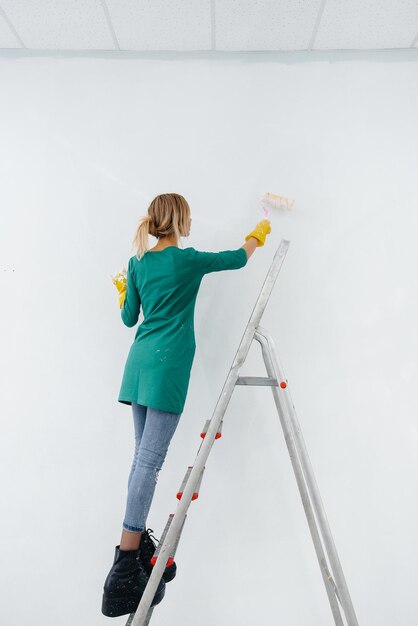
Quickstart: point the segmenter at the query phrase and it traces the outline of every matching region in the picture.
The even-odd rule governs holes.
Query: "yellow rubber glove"
[[[256,247],[259,247],[264,245],[267,234],[271,232],[271,227],[269,219],[262,219],[256,226],[254,230],[245,237],[245,242],[251,237],[255,237],[259,242]]]
[[[126,270],[124,269],[118,273],[115,277],[112,277],[112,282],[116,287],[119,293],[119,302],[120,308],[122,308],[126,295],[126,285],[127,281],[126,274]]]

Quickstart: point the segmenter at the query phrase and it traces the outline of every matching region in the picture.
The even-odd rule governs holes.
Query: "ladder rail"
[[[284,408],[280,401],[278,387],[272,387],[272,392],[278,408],[282,410],[287,429],[291,433],[300,461],[321,532],[338,589],[338,597],[344,610],[349,626],[359,626],[336,548],[315,477],[288,386],[280,390],[284,399]],[[266,329],[258,327],[255,337],[261,344],[267,371],[270,376],[276,375],[279,380],[286,380],[275,346],[273,338]]]
[[[167,553],[180,533],[182,524],[190,504],[201,473],[214,443],[218,428],[222,420],[236,384],[240,369],[247,355],[254,337],[255,330],[262,316],[287,252],[290,242],[282,239],[276,252],[248,322],[227,377],[216,405],[205,437],[202,441],[193,466],[183,492],[183,496],[178,502],[173,519],[162,546],[132,621],[132,626],[145,626],[145,621],[157,588],[163,574],[169,554]]]
[[[322,544],[305,480],[297,448],[293,434],[285,408],[283,397],[275,384],[272,388],[273,396],[279,416],[289,454],[308,524],[314,546],[320,566],[320,569],[336,626],[344,626],[340,610],[336,598],[336,593],[330,579],[327,561]],[[268,375],[278,381],[286,381],[284,375],[274,370],[271,357],[268,351],[268,342],[265,331],[259,326],[255,334],[255,338],[260,344],[264,361]]]

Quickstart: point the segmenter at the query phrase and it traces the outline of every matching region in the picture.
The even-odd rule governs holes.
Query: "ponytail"
[[[151,219],[151,215],[147,215],[140,219],[139,223],[132,243],[135,248],[135,253],[138,260],[141,260],[144,254],[148,251],[149,247],[149,242],[148,238],[150,229],[149,227]]]

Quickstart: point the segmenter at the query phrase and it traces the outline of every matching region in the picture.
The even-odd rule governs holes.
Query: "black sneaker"
[[[102,613],[107,616],[111,617],[115,617],[135,612],[138,606],[149,578],[149,576],[145,570],[139,557],[139,550],[123,551],[119,550],[119,544],[115,549],[114,563],[105,581],[102,603]],[[158,604],[163,598],[165,594],[165,581],[161,580],[157,589],[151,606]]]
[[[141,536],[139,551],[139,556],[146,572],[149,576],[152,571],[153,567],[151,559],[159,543],[159,540],[152,536],[153,530],[148,528]],[[165,582],[170,582],[176,575],[177,566],[173,560],[173,563],[165,569],[162,578]]]

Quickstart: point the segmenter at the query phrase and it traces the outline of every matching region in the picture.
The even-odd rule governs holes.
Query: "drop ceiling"
[[[418,49],[418,0],[0,0],[0,49],[58,51],[161,51],[184,52],[208,51],[217,52],[362,50],[403,49]]]

